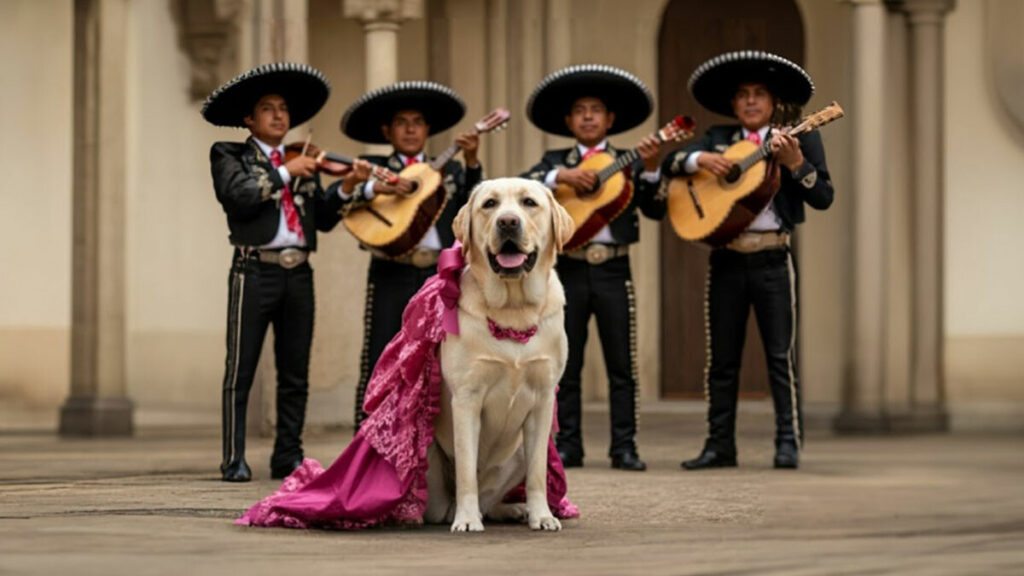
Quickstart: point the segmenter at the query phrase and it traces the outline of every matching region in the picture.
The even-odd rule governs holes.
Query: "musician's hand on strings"
[[[476,167],[478,163],[479,135],[478,133],[471,131],[459,135],[456,139],[456,143],[462,150],[465,163],[467,167]]]
[[[343,192],[347,195],[351,194],[357,185],[369,179],[372,169],[372,164],[365,160],[361,159],[356,159],[353,163],[350,171],[345,176],[341,185]]]
[[[566,184],[572,187],[581,196],[588,196],[593,194],[598,186],[598,180],[596,172],[590,170],[574,169],[559,169],[556,176],[556,182],[562,184]]]
[[[658,169],[659,161],[659,150],[661,141],[652,135],[649,135],[641,140],[636,147],[638,154],[642,158],[646,172],[654,172]]]
[[[299,155],[286,162],[284,166],[293,179],[299,177],[306,178],[311,176],[317,171],[317,162],[315,158],[310,156]]]
[[[773,155],[781,165],[785,166],[792,171],[798,170],[804,161],[804,157],[800,147],[799,141],[793,136],[781,133],[775,133],[771,140],[770,145]]]
[[[724,177],[732,170],[733,163],[721,154],[709,152],[702,152],[697,158],[697,166],[706,170],[719,177]]]
[[[399,178],[394,184],[378,181],[374,186],[374,193],[378,194],[407,196],[411,195],[414,190],[414,183],[410,180],[403,178]]]

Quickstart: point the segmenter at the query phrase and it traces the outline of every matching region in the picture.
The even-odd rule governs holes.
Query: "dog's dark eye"
[[[534,199],[530,197],[526,197],[523,201],[523,204],[528,207],[534,207],[538,206],[538,204]]]
[[[492,208],[496,206],[498,202],[494,199],[492,198],[487,200],[483,203],[482,208]]]

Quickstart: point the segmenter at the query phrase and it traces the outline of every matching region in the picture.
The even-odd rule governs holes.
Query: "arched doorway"
[[[688,114],[695,119],[700,132],[713,124],[730,123],[733,119],[712,114],[699,106],[686,89],[686,83],[694,69],[705,60],[722,52],[747,49],[767,50],[802,64],[804,59],[804,34],[801,16],[794,0],[735,0],[716,2],[697,0],[670,0],[664,12],[659,37],[659,123],[663,124],[676,114]],[[666,219],[661,228],[661,305],[662,315],[661,338],[661,397],[666,398],[703,398],[703,374],[705,359],[704,313],[703,308],[706,267],[709,252],[707,248],[681,242]],[[753,316],[749,319],[741,376],[741,393],[747,396],[763,397],[767,395],[767,380],[764,354]]]

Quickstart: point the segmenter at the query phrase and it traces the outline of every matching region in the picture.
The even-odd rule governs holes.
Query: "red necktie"
[[[285,217],[287,228],[294,233],[296,233],[300,239],[304,238],[304,234],[301,225],[299,217],[295,207],[292,194],[288,185],[286,184],[283,189],[281,199],[281,207]],[[282,163],[281,153],[276,149],[271,151],[270,159],[272,164],[275,168],[281,167]]]
[[[582,156],[581,160],[585,160],[594,155],[598,153],[604,151],[595,147],[596,148],[591,148],[587,150]]]
[[[762,145],[762,139],[759,133],[753,131],[748,133],[746,139],[758,145]]]
[[[410,166],[419,162],[419,161],[416,156],[411,156],[413,157],[406,157],[405,161],[405,165],[406,167]]]

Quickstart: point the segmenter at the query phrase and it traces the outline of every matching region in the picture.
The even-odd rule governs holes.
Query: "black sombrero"
[[[567,67],[552,73],[540,81],[528,100],[526,110],[527,117],[542,131],[556,135],[573,136],[564,119],[569,113],[574,102],[583,97],[593,97],[602,100],[607,108],[615,114],[614,125],[608,130],[609,135],[626,131],[644,122],[653,110],[653,98],[647,86],[635,76],[625,71],[611,66],[590,64]]]
[[[453,90],[445,86],[430,81],[403,81],[376,89],[365,94],[356,100],[344,113],[340,125],[341,131],[350,138],[361,142],[374,144],[387,142],[380,127],[390,124],[395,113],[402,110],[416,110],[423,114],[432,135],[445,131],[459,122],[465,114],[466,106],[461,97]]]
[[[311,119],[327,101],[330,91],[330,84],[321,72],[305,64],[282,62],[261,65],[237,76],[214,91],[204,102],[201,113],[208,122],[218,126],[245,127],[243,119],[252,114],[255,106],[259,99],[269,94],[278,94],[284,99],[288,107],[291,127],[295,127]]]
[[[746,82],[759,82],[765,85],[778,102],[803,106],[814,93],[814,85],[809,75],[800,66],[789,60],[767,52],[750,50],[723,53],[699,65],[688,80],[688,89],[702,106],[716,113],[734,117],[731,102],[739,85]]]

